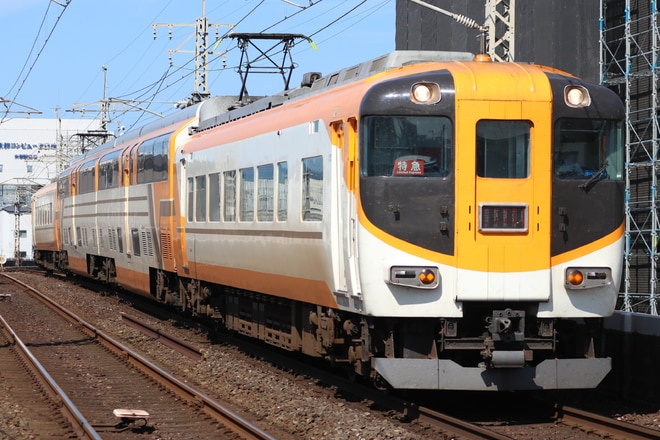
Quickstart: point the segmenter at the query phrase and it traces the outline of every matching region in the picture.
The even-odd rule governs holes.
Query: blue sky
[[[235,24],[234,32],[296,33],[311,36],[317,50],[305,41],[298,41],[292,51],[293,59],[298,66],[292,75],[291,86],[299,85],[303,72],[321,71],[324,75],[392,51],[395,46],[395,0],[236,0],[68,0],[34,0],[3,0],[0,4],[0,37],[3,42],[0,75],[0,97],[12,102],[6,115],[7,104],[0,104],[1,117],[23,117],[25,111],[40,111],[35,117],[55,117],[58,110],[61,117],[80,117],[81,113],[69,111],[86,109],[85,117],[95,117],[106,86],[107,98],[127,100],[160,114],[174,112],[173,103],[188,98],[194,89],[193,62],[195,20],[202,15],[203,4],[209,24]],[[238,95],[241,80],[235,68],[240,62],[240,53],[233,38],[225,38],[213,50],[218,54],[227,51],[225,67],[221,55],[210,55],[208,82],[211,95]],[[247,81],[250,95],[271,94],[283,89],[283,80],[280,76],[256,74]],[[114,113],[109,129],[115,131],[119,127],[153,120],[154,116],[135,111]],[[157,26],[155,40],[153,24],[174,24],[170,40],[167,27]],[[216,42],[215,28],[209,29],[209,43]],[[262,42],[258,45],[265,49],[273,44]],[[281,56],[273,55],[276,61],[281,63]],[[221,33],[230,28],[220,26]]]

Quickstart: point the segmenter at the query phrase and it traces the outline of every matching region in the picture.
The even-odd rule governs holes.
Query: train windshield
[[[494,178],[525,178],[529,176],[530,166],[530,137],[531,123],[527,121],[503,120],[484,120],[478,122],[476,129],[477,138],[476,143],[476,172],[479,177]]]
[[[361,158],[361,172],[363,176],[431,177],[444,177],[450,174],[452,153],[453,132],[450,120],[445,117],[431,116],[370,116],[362,118]]]
[[[614,180],[623,180],[623,125],[622,121],[566,118],[556,121],[554,133],[553,158],[553,174],[561,179],[589,179],[596,175],[600,178]]]

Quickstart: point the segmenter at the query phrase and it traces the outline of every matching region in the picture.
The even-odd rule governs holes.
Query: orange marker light
[[[567,278],[569,283],[576,286],[582,284],[584,278],[583,274],[579,271],[578,270],[574,270],[569,273],[568,272]]]
[[[435,277],[434,273],[430,270],[425,270],[421,272],[420,271],[419,278],[420,282],[424,284],[431,284],[435,281]]]

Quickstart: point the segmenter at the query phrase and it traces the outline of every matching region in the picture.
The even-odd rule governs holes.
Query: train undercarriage
[[[387,387],[388,383],[377,370],[387,360],[406,360],[404,366],[424,365],[433,360],[432,369],[450,369],[471,371],[479,377],[479,372],[532,368],[546,360],[567,359],[596,359],[601,319],[590,319],[581,323],[571,320],[536,319],[536,304],[464,303],[464,317],[460,319],[368,317],[267,295],[180,277],[174,273],[152,268],[149,275],[151,296],[158,301],[178,308],[187,314],[211,319],[227,329],[289,351],[301,352],[309,356],[326,359],[336,364],[345,366],[350,373],[367,378],[380,387]],[[113,258],[88,255],[87,262],[88,276],[112,284],[118,280]],[[67,253],[35,252],[35,259],[47,269],[67,271]],[[399,367],[393,370],[400,374]]]

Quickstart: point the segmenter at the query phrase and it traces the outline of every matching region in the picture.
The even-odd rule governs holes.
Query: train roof
[[[88,151],[74,158],[72,165],[88,158],[92,159],[122,143],[140,137],[149,132],[193,118],[198,114],[199,120],[197,127],[191,127],[191,131],[198,132],[235,120],[279,106],[286,102],[344,84],[362,79],[381,72],[407,65],[428,62],[470,61],[474,59],[474,54],[468,52],[400,50],[391,52],[371,60],[323,76],[318,72],[311,72],[304,74],[300,86],[270,96],[260,97],[250,97],[248,103],[240,103],[237,96],[217,96],[198,103],[139,127]]]
[[[467,52],[429,51],[412,50],[408,51],[395,51],[351,67],[345,68],[325,76],[317,72],[311,72],[304,74],[300,87],[284,91],[274,95],[260,98],[242,107],[235,96],[217,96],[203,102],[199,114],[199,125],[192,130],[197,131],[203,131],[219,125],[276,107],[288,101],[337,86],[368,77],[377,73],[411,64],[427,62],[470,61],[474,59],[474,54]]]

